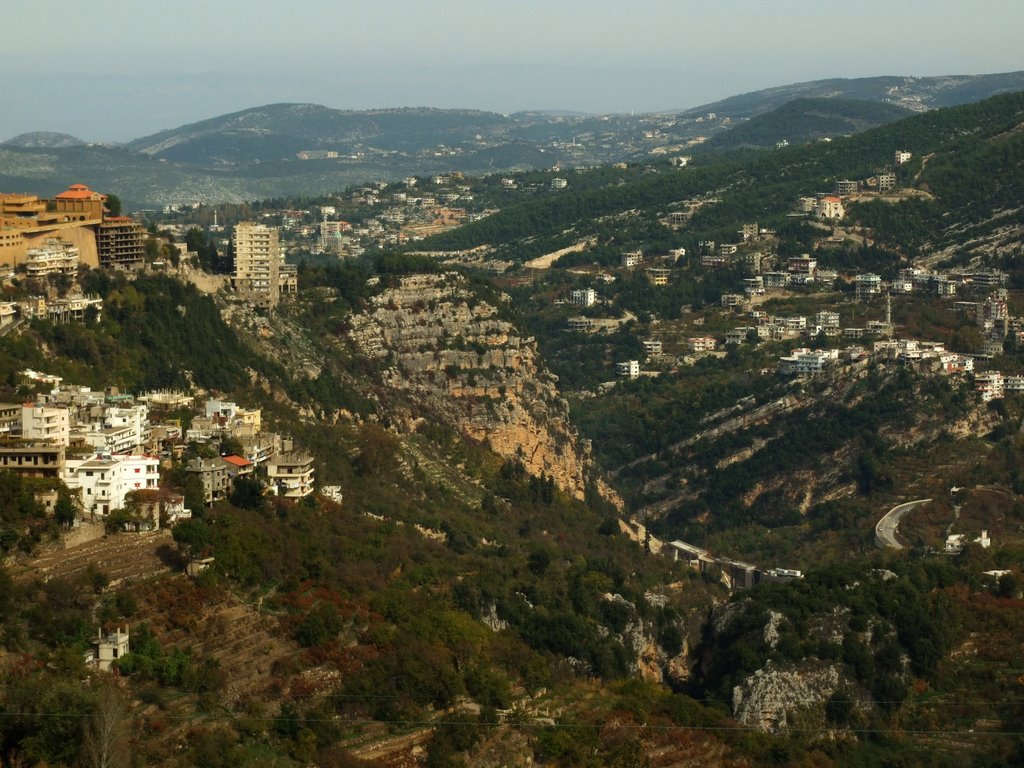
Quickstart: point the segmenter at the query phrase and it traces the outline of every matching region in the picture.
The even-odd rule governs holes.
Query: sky
[[[1012,0],[859,0],[853,3],[809,3],[804,0],[408,0],[175,0],[167,2],[33,0],[4,6],[4,70],[0,94],[0,141],[26,131],[62,131],[89,141],[124,141],[217,115],[274,102],[310,102],[341,109],[417,106],[480,109],[504,113],[540,109],[601,113],[682,109],[761,88],[826,78],[907,75],[977,74],[1024,70],[1024,1]]]

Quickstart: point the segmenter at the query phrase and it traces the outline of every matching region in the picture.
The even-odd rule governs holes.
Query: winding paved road
[[[889,510],[878,522],[875,527],[876,539],[876,545],[881,548],[888,548],[900,550],[904,548],[896,538],[896,531],[903,516],[918,506],[931,502],[930,498],[902,503]]]

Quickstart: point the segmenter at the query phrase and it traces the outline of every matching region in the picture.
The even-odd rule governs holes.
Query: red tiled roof
[[[252,462],[249,461],[242,457],[235,455],[228,456],[222,457],[223,460],[236,466],[241,467],[251,466]]]

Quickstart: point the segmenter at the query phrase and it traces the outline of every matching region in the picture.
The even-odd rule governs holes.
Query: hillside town
[[[315,491],[313,457],[287,437],[263,428],[260,409],[248,409],[230,401],[172,391],[156,391],[133,396],[108,387],[104,392],[64,382],[62,378],[27,369],[20,374],[23,387],[38,392],[32,400],[19,404],[0,404],[0,468],[27,477],[59,480],[72,493],[74,516],[59,521],[68,529],[86,522],[103,522],[129,530],[156,530],[192,517],[182,488],[169,488],[161,477],[176,462],[195,482],[190,504],[208,506],[229,497],[239,480],[254,482],[262,492],[290,499],[303,499]],[[52,512],[58,495],[56,491],[46,493],[46,506]],[[336,487],[324,490],[329,497],[341,500]]]

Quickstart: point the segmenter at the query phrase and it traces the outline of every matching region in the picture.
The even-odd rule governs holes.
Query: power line
[[[583,722],[579,723],[524,721],[490,723],[481,721],[447,720],[399,720],[393,719],[277,717],[238,715],[232,714],[228,719],[236,721],[241,719],[260,722],[327,723],[350,725],[388,725],[410,727],[433,727],[442,726],[465,727],[525,727],[543,729],[603,729],[611,727],[637,731],[668,732],[764,732],[759,726],[739,724],[694,726],[690,725],[611,722]],[[1006,737],[1024,737],[1024,731],[952,730],[905,729],[897,728],[831,728],[803,726],[786,726],[784,733],[826,733],[838,731],[868,735],[919,735],[973,737],[977,736]],[[93,713],[19,712],[0,712],[0,717],[44,717],[78,719],[93,718]],[[193,715],[184,716],[165,715],[158,719],[195,723],[197,718]]]

